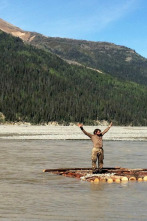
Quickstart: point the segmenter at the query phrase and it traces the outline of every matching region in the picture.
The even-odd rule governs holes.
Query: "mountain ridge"
[[[136,82],[142,84],[147,85],[147,59],[135,52],[135,50],[122,46],[107,42],[97,42],[91,41],[70,39],[66,38],[54,37],[48,37],[38,33],[34,32],[30,32],[24,31],[14,26],[9,24],[12,30],[5,28],[7,33],[13,34],[15,36],[20,37],[23,41],[32,45],[39,48],[57,55],[61,58],[70,63],[73,62],[73,64],[79,64],[107,73],[120,79]],[[7,27],[7,22],[6,24],[4,20],[0,19],[0,29],[2,29],[2,23],[3,25],[3,29],[4,31],[4,26]]]
[[[0,29],[5,32],[13,35],[13,36],[21,38],[23,41],[28,41],[30,42],[32,40],[33,36],[31,36],[31,33],[27,31],[24,31],[18,27],[14,26],[14,25],[7,22],[0,18]]]

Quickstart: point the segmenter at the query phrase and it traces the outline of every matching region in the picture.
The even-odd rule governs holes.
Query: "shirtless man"
[[[93,143],[92,156],[91,155],[92,163],[92,169],[93,173],[101,172],[103,167],[104,152],[103,149],[103,142],[102,138],[105,133],[111,128],[112,124],[112,121],[109,126],[108,126],[102,133],[100,129],[95,129],[93,133],[94,134],[91,134],[87,132],[83,129],[83,124],[78,124],[79,128],[80,127],[84,134],[91,138],[91,139]],[[96,162],[98,158],[98,171],[97,169]]]

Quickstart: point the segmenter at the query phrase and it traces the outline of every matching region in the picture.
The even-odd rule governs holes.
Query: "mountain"
[[[20,38],[24,41],[30,42],[32,38],[31,37],[31,33],[26,31],[24,31],[18,27],[15,26],[7,22],[2,19],[0,19],[0,30],[1,30],[12,35]]]
[[[58,56],[45,50],[43,50],[25,43],[19,38],[6,33],[0,30],[0,113],[1,119],[8,121],[25,121],[33,123],[46,123],[50,121],[56,121],[68,124],[70,122],[81,122],[89,124],[93,123],[96,120],[112,120],[115,125],[147,125],[147,87],[133,82],[124,81],[103,72],[104,71],[99,72],[83,66],[69,64]]]
[[[68,61],[77,62],[83,65],[102,71],[118,78],[118,79],[122,79],[132,81],[141,84],[147,85],[147,59],[146,59],[138,54],[133,50],[126,47],[113,44],[105,42],[93,42],[81,40],[68,39],[62,38],[54,38],[48,37],[48,38],[36,33],[35,37],[32,39],[31,44],[47,51],[53,52],[62,58]]]
[[[122,46],[106,42],[95,42],[89,41],[60,38],[47,37],[37,33],[24,31],[0,19],[0,29],[15,36],[20,37],[24,41],[48,52],[52,52],[60,57],[70,63],[81,65],[101,71],[109,74],[120,79],[131,81],[141,84],[147,85],[147,59],[138,54],[133,50],[129,48]]]

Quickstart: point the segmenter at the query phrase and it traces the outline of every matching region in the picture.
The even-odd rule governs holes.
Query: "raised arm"
[[[107,131],[111,128],[112,124],[112,121],[109,126],[102,132],[102,136],[103,135],[107,132],[109,132]]]
[[[84,134],[91,138],[93,135],[85,131],[83,127],[83,124],[78,124],[79,128],[83,131]]]

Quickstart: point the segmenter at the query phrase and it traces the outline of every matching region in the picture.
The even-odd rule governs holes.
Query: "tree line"
[[[30,122],[34,124],[45,123],[52,121],[58,121],[59,123],[80,122],[92,124],[94,120],[112,120],[117,125],[147,125],[147,87],[136,84],[136,83],[124,81],[103,73],[103,74],[97,72],[86,68],[68,64],[58,57],[50,53],[25,44],[18,38],[13,37],[3,32],[0,32],[0,111],[5,117],[5,121],[21,121]]]

